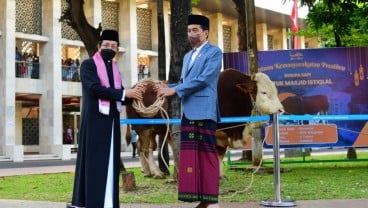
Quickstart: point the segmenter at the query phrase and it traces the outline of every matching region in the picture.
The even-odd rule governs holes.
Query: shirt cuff
[[[125,99],[125,90],[123,90],[121,101],[124,101]]]

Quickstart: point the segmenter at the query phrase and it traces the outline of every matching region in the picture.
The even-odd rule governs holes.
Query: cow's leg
[[[218,155],[219,163],[219,167],[220,175],[219,173],[220,179],[225,179],[226,177],[224,170],[224,163],[223,165],[224,154],[220,154],[222,155]]]
[[[154,150],[150,149],[149,152],[147,160],[148,161],[148,165],[150,170],[153,175],[154,178],[160,178],[164,177],[164,173],[160,170],[158,166],[154,160],[153,151]]]
[[[224,156],[226,152],[228,145],[229,147],[229,142],[227,134],[223,131],[216,131],[216,146],[219,163],[219,175],[221,179],[224,178],[226,178],[226,176],[224,172],[223,162]]]
[[[158,166],[154,159],[153,152],[153,151],[157,149],[156,136],[156,135],[153,131],[149,133],[151,134],[147,134],[147,138],[149,142],[148,148],[147,151],[146,158],[150,172],[153,176],[155,178],[162,178],[164,174],[163,173],[158,167]]]
[[[141,152],[138,154],[140,155],[139,158],[141,165],[141,172],[143,173],[144,177],[148,177],[151,176],[151,175],[148,162],[147,161],[147,157],[146,159],[145,153]]]
[[[138,146],[139,152],[139,158],[141,165],[141,170],[144,176],[147,177],[151,176],[151,174],[149,162],[148,157],[149,159],[150,147],[150,142],[153,133],[151,129],[144,129],[143,131],[139,132]]]

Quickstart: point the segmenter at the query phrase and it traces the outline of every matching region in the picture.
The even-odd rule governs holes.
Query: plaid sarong
[[[215,134],[217,123],[211,120],[193,120],[193,121],[186,119],[184,115],[181,122],[181,141],[180,148],[179,171],[179,176],[178,199],[182,201],[189,202],[199,201],[207,203],[218,203],[219,181],[219,164],[216,147],[216,141]]]

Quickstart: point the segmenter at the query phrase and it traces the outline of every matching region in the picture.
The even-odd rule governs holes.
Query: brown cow
[[[283,107],[279,100],[277,90],[275,85],[265,73],[257,73],[252,77],[246,75],[237,70],[227,69],[222,72],[219,79],[218,88],[218,94],[220,113],[222,117],[246,116],[272,114],[277,112],[284,113]],[[218,129],[224,129],[217,133],[217,148],[220,161],[223,161],[224,156],[228,147],[235,148],[244,148],[249,136],[245,132],[250,132],[252,131],[246,128],[252,128],[254,125],[240,126],[236,123],[221,124],[220,122]],[[220,177],[224,177],[222,162],[220,162]],[[232,125],[237,127],[231,129]]]
[[[141,164],[141,168],[144,176],[152,176],[156,178],[161,178],[165,175],[159,168],[154,160],[153,153],[157,148],[156,135],[158,135],[160,139],[164,139],[166,134],[167,129],[166,125],[132,125],[132,129],[136,131],[139,137],[137,143],[137,150],[139,153],[139,159]],[[155,103],[156,99],[156,93],[153,89],[154,82],[148,81],[146,86],[146,90],[147,89],[143,95],[143,103],[145,107],[151,106]],[[142,115],[135,110],[133,106],[127,105],[126,110],[127,118],[147,118],[146,116]],[[170,133],[168,134],[166,140],[173,150],[173,145]],[[164,110],[168,111],[168,103],[166,99],[165,99],[161,106]],[[155,115],[146,115],[152,118],[162,118],[159,110]],[[126,137],[127,145],[129,145],[131,139],[127,131]]]
[[[292,96],[285,98],[282,102],[283,105],[286,113],[290,114],[299,115],[303,115],[308,114],[313,115],[317,114],[320,115],[325,115],[328,113],[329,107],[329,103],[328,99],[326,95],[313,95],[311,96]],[[323,123],[326,121],[322,121]]]
[[[326,95],[314,95],[310,96],[292,96],[285,98],[282,102],[283,105],[286,113],[298,115],[311,114],[326,114],[328,111],[329,107],[329,103],[328,99]]]
[[[274,84],[265,73],[258,73],[252,78],[244,74],[237,70],[232,69],[228,69],[221,72],[218,85],[218,99],[220,111],[222,117],[229,116],[250,116],[253,110],[254,111],[261,115],[262,114],[271,114],[277,112],[283,112],[283,108],[277,96],[277,90]],[[223,130],[216,132],[217,148],[219,156],[220,166],[220,176],[224,177],[222,163],[227,147],[238,148],[243,148],[248,136],[242,136],[245,127],[243,126],[232,128],[228,128],[238,124],[239,123],[219,124],[218,128]],[[158,127],[162,128],[162,126],[143,125],[139,127],[139,129],[133,126],[141,138],[141,134],[138,132],[147,132],[145,136],[152,141],[152,134],[158,134]],[[133,108],[127,106],[127,118],[136,118],[138,117]],[[152,143],[142,145],[148,148],[141,150],[139,150],[144,152],[148,150],[150,155],[153,150],[154,146]],[[155,96],[146,95],[146,92],[144,104],[147,100],[147,105],[155,99]],[[161,175],[157,172],[153,174],[157,177]],[[141,146],[144,141],[149,141],[146,139],[141,142]],[[149,163],[155,163],[151,159]],[[149,87],[147,91],[151,91]],[[154,166],[154,164],[150,164],[150,166]],[[171,146],[171,141],[168,142]],[[150,99],[146,100],[148,96]]]

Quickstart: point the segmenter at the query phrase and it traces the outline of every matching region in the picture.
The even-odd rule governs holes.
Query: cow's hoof
[[[163,175],[154,175],[154,178],[157,179],[164,179],[166,177]]]
[[[170,178],[165,182],[169,184],[177,183],[177,180],[172,178]]]
[[[227,180],[228,179],[226,175],[221,176],[218,178],[223,179]]]

